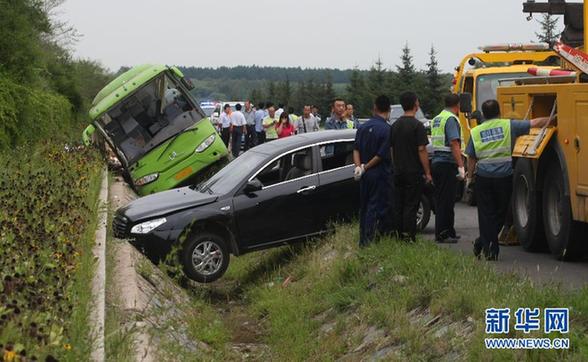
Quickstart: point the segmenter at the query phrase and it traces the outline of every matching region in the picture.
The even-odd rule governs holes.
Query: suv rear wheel
[[[210,283],[220,278],[226,271],[229,265],[230,255],[226,243],[222,238],[215,234],[205,232],[192,237],[186,242],[182,251],[181,259],[184,272],[188,278],[203,283]]]

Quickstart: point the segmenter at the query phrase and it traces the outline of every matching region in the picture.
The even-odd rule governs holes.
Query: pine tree
[[[423,107],[425,113],[429,113],[430,115],[434,115],[441,111],[443,107],[442,101],[444,93],[445,93],[442,88],[442,83],[441,76],[439,72],[438,63],[436,56],[437,54],[434,46],[431,46],[430,53],[429,52],[430,59],[427,65],[427,69],[425,73],[425,77],[426,85],[424,94],[425,98],[422,103]]]
[[[255,88],[251,90],[250,94],[249,99],[252,103],[256,105],[261,102],[265,102],[264,96],[262,91],[259,89]]]
[[[380,58],[378,58],[374,65],[371,68],[369,72],[367,82],[367,86],[369,93],[371,97],[369,98],[374,98],[378,96],[386,93],[386,87],[387,73]]]
[[[306,104],[307,106],[307,89],[306,85],[304,81],[300,81],[298,84],[291,101],[290,104],[297,112],[301,112],[301,111]]]
[[[371,112],[371,99],[365,80],[363,76],[356,67],[352,72],[350,78],[350,82],[347,87],[347,101],[354,105],[355,112],[356,116],[368,116]]]
[[[267,93],[268,97],[267,102],[275,103],[277,101],[276,96],[277,96],[276,87],[273,81],[269,81],[268,84],[268,89]]]
[[[538,21],[541,27],[541,32],[535,33],[537,38],[540,42],[549,44],[551,48],[558,39],[560,34],[557,27],[558,18],[549,14],[543,14],[542,19]]]
[[[289,77],[286,77],[286,81],[279,83],[278,88],[277,94],[278,102],[287,105],[290,103],[292,92],[292,90],[290,82]]]
[[[409,90],[414,90],[416,76],[416,72],[415,67],[413,63],[413,58],[407,42],[402,50],[401,62],[401,66],[397,66],[397,75],[398,87],[397,91],[401,92]]]
[[[320,108],[324,113],[328,113],[330,115],[331,106],[336,96],[333,86],[332,75],[327,71],[324,81],[322,85],[322,94],[320,98],[321,100]]]

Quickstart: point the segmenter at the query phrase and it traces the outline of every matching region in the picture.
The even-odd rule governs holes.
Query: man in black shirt
[[[415,242],[416,236],[416,217],[423,187],[423,172],[426,183],[430,183],[432,179],[426,146],[429,142],[424,125],[414,117],[420,106],[417,96],[412,92],[405,92],[400,97],[400,102],[405,113],[395,121],[391,128],[390,141],[393,157],[394,181],[394,207],[393,212],[394,228],[402,239]]]

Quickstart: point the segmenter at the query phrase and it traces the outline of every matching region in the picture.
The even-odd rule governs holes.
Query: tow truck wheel
[[[581,257],[584,250],[581,240],[581,235],[580,225],[573,221],[570,200],[569,196],[565,195],[563,174],[559,164],[555,163],[550,166],[545,179],[543,203],[545,233],[550,252],[559,259],[566,260],[572,260]]]
[[[513,215],[513,221],[517,234],[519,240],[523,248],[528,251],[537,251],[545,248],[545,236],[542,223],[541,194],[537,192],[535,176],[533,170],[531,160],[525,159],[517,159],[515,167],[513,181],[513,197],[512,201]]]

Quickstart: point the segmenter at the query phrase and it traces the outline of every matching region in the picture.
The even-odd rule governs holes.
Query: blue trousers
[[[370,170],[363,175],[360,181],[360,246],[365,246],[372,242],[376,234],[383,234],[389,232],[390,224],[390,217],[389,210],[391,201],[390,199],[391,191],[390,176],[387,172],[383,172],[379,170]]]

